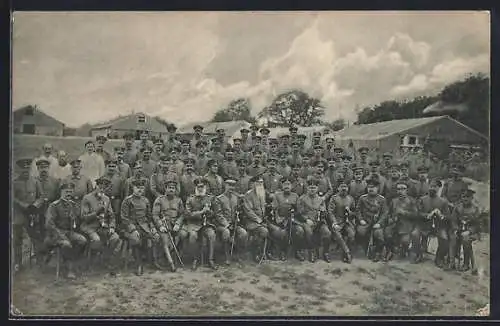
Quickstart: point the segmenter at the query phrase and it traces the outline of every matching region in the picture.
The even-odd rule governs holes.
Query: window
[[[417,143],[417,138],[414,136],[409,136],[408,139],[408,145],[416,145]]]
[[[27,134],[35,134],[35,125],[33,124],[25,124],[23,125],[23,129],[22,133]]]
[[[138,115],[138,123],[145,123],[146,121],[146,119],[144,115]]]
[[[34,114],[34,108],[32,107],[27,107],[25,111],[25,115],[29,116],[33,116]]]

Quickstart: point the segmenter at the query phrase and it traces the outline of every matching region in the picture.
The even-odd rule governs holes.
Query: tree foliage
[[[255,123],[255,118],[251,114],[251,104],[249,99],[245,98],[239,98],[230,102],[226,107],[221,109],[215,113],[210,122],[218,122],[235,121],[242,120],[246,121],[250,123]]]
[[[160,123],[166,127],[168,128],[168,127],[172,126],[176,127],[175,124],[169,122],[162,118],[158,116],[155,116],[154,119],[155,119]]]
[[[279,95],[272,101],[271,105],[261,111],[258,116],[260,118],[266,118],[272,125],[283,127],[288,127],[292,125],[307,127],[322,124],[321,118],[324,116],[324,107],[319,100],[310,96],[306,93],[300,90],[292,90]]]
[[[324,123],[324,125],[330,129],[332,131],[338,131],[344,129],[346,125],[346,121],[343,119],[338,119],[331,122]]]

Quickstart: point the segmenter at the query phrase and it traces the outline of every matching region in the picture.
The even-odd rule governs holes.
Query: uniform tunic
[[[208,183],[207,192],[213,196],[217,196],[223,193],[225,188],[224,183],[224,182],[221,176],[214,174],[213,174],[209,172],[204,177],[207,181]]]
[[[250,190],[250,182],[251,176],[250,176],[246,173],[242,175],[240,174],[236,180],[237,182],[236,187],[236,191],[240,194],[244,194]]]
[[[206,218],[207,225],[213,225],[213,207],[214,197],[210,195],[200,196],[193,195],[188,198],[186,202],[186,217],[185,222],[186,222],[183,226],[184,229],[189,232],[197,232],[202,226],[203,221],[203,217],[201,211],[207,204],[212,210],[207,213],[207,220]]]
[[[72,174],[64,179],[63,182],[65,183],[70,182],[74,184],[75,186],[73,193],[73,199],[79,204],[85,195],[93,191],[93,187],[92,182],[89,177],[80,174],[76,175]]]
[[[291,167],[285,164],[286,165],[281,165],[281,164],[277,166],[278,172],[278,173],[284,177],[289,177],[292,171]]]
[[[267,168],[265,166],[258,164],[260,165],[252,165],[247,168],[247,171],[249,175],[253,177],[257,175],[260,175],[266,172]]]
[[[367,190],[367,184],[365,180],[362,180],[359,182],[355,180],[352,180],[349,186],[349,195],[351,195],[357,202],[362,195],[366,194]]]
[[[451,230],[458,230],[459,232],[470,231],[473,239],[477,239],[476,238],[480,231],[480,212],[478,207],[473,203],[467,207],[463,203],[459,202],[455,207],[452,212],[450,217],[451,225]]]
[[[228,193],[224,193],[216,197],[214,210],[216,218],[216,221],[219,226],[226,227],[231,223],[233,223],[235,218],[236,218],[236,214],[239,208],[239,204],[240,200],[238,196],[233,194]]]
[[[168,180],[173,180],[177,182],[177,190],[176,194],[178,195],[180,192],[180,186],[179,179],[178,175],[170,171],[166,172],[160,171],[151,176],[150,181],[150,185],[152,198],[156,198],[160,196],[165,194],[165,182]]]
[[[54,167],[58,165],[58,160],[55,156],[51,155],[47,156],[43,155],[34,159],[33,159],[30,170],[30,177],[34,179],[35,178],[39,176],[39,173],[38,168],[36,164],[38,160],[43,159],[48,160],[50,164],[49,167],[49,176],[56,177],[50,172],[54,172]]]
[[[123,193],[123,198],[125,198],[133,194],[133,189],[132,182],[135,180],[140,180],[144,182],[145,184],[145,194],[146,198],[150,199],[151,197],[150,183],[150,179],[149,179],[144,176],[137,177],[136,175],[125,180],[123,188],[124,192]]]
[[[45,178],[40,176],[35,179],[35,199],[47,199],[47,203],[49,203],[56,200],[59,196],[60,191],[59,190],[60,181],[56,179],[49,176]]]
[[[103,149],[104,150],[100,151],[96,149],[95,153],[98,155],[100,155],[104,161],[105,163],[105,161],[110,159],[111,158],[111,154],[107,151]]]
[[[49,237],[52,241],[52,243],[59,243],[62,241],[70,241],[72,238],[72,231],[77,230],[80,223],[78,216],[81,212],[77,212],[77,208],[73,201],[67,201],[62,199],[58,199],[49,205],[46,213],[45,226]]]
[[[111,181],[110,185],[106,188],[102,190],[110,199],[113,212],[121,212],[121,203],[124,197],[125,192],[125,188],[124,181],[118,174],[114,174],[111,176],[107,175],[106,177]]]
[[[319,213],[321,209],[326,210],[325,201],[319,196],[315,194],[312,198],[309,194],[305,194],[300,196],[298,200],[297,206],[298,216],[305,223],[308,219],[315,225],[319,222]]]
[[[297,194],[293,192],[289,192],[288,194],[283,191],[276,192],[272,202],[273,207],[276,212],[276,216],[275,219],[278,225],[285,226],[289,218],[291,207],[296,211],[299,198]]]
[[[30,205],[34,202],[36,190],[34,180],[28,177],[20,176],[13,180],[13,221],[14,225],[23,225],[27,222],[25,214],[28,207]]]
[[[432,220],[427,220],[427,215],[435,209],[439,209],[439,210],[445,218],[448,218],[450,213],[450,207],[448,201],[445,199],[436,195],[434,198],[429,195],[425,195],[418,200],[417,204],[417,208],[419,215],[419,223],[422,230],[427,233],[432,230]],[[434,222],[434,229],[442,229],[446,227],[446,220],[442,220],[436,219]]]
[[[157,172],[159,168],[157,162],[154,162],[156,161],[149,159],[151,160],[145,161],[146,160],[141,160],[140,163],[142,165],[143,169],[143,173],[146,178],[150,178],[153,174]]]
[[[206,175],[204,174],[208,173],[208,166],[207,164],[210,159],[206,154],[205,155],[198,157],[198,158],[195,162],[194,166],[196,174],[199,175]]]
[[[267,192],[271,193],[271,194],[277,191],[281,188],[281,182],[282,176],[276,171],[266,171],[262,176],[264,183],[265,188]]]
[[[245,216],[247,219],[247,223],[255,223],[259,224],[263,222],[266,217],[266,198],[262,199],[257,196],[255,190],[249,190],[244,196],[244,208]]]
[[[445,184],[444,184],[441,196],[447,199],[450,203],[454,204],[458,202],[460,199],[462,194],[468,187],[466,183],[462,179],[456,180],[449,179]]]
[[[81,221],[80,230],[87,235],[96,231],[101,228],[101,223],[110,228],[115,228],[116,226],[115,214],[111,206],[111,202],[108,196],[104,194],[102,196],[98,196],[97,192],[93,192],[84,196],[81,203]],[[97,213],[101,207],[104,209],[104,218],[101,220]]]
[[[221,176],[222,176],[226,179],[228,178],[237,179],[239,175],[239,170],[235,160],[234,162],[234,160],[229,161],[227,160],[222,163],[221,170]]]
[[[367,194],[361,196],[357,202],[356,209],[356,214],[358,222],[361,220],[365,220],[369,224],[382,224],[386,222],[388,210],[386,200],[383,196],[378,194],[372,197],[371,195]]]
[[[118,172],[123,180],[127,180],[128,178],[132,177],[132,172],[130,167],[129,164],[125,163],[124,161],[118,163],[117,168]]]
[[[133,166],[138,159],[139,161],[139,152],[134,148],[132,147],[129,149],[126,148],[123,155],[123,161],[129,165],[129,166]]]
[[[292,152],[288,157],[287,159],[288,163],[290,166],[297,165],[302,165],[302,161],[303,159],[301,154],[299,153],[301,152],[295,152],[297,153]]]
[[[142,196],[138,197],[132,195],[125,198],[122,203],[121,208],[121,217],[122,223],[128,233],[132,233],[135,229],[142,235],[150,237],[154,237],[151,235],[155,232],[151,227],[152,222],[151,211],[151,206],[149,202],[146,197]]]
[[[154,202],[152,210],[152,216],[154,223],[155,227],[159,230],[161,226],[164,226],[171,230],[175,225],[181,226],[183,222],[184,218],[184,207],[180,198],[176,196],[172,196],[170,199],[168,196],[159,196]]]
[[[409,196],[403,198],[397,197],[393,199],[389,207],[389,214],[390,216],[388,220],[389,225],[396,223],[397,229],[398,234],[408,234],[414,229],[418,222],[418,218],[417,205],[415,199]]]
[[[180,178],[180,198],[184,201],[182,202],[186,202],[187,198],[195,193],[195,189],[194,180],[199,177],[199,176],[194,173],[190,174],[188,173],[184,173]]]
[[[420,181],[419,179],[415,185],[415,198],[419,198],[428,194],[429,190],[429,184],[428,180]]]
[[[328,204],[328,211],[330,216],[333,223],[341,226],[341,229],[348,222],[346,219],[346,207],[354,214],[356,207],[354,198],[348,194],[344,197],[338,194],[332,196]]]

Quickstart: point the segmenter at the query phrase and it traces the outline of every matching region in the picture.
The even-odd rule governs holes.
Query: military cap
[[[240,138],[233,138],[233,144],[236,143],[241,143],[242,139]]]
[[[255,131],[257,131],[259,129],[256,125],[252,125],[251,127],[250,125],[250,130]]]
[[[207,180],[203,177],[199,177],[195,179],[194,178],[193,182],[195,186],[201,185],[205,185],[207,184]]]
[[[299,142],[295,141],[293,141],[291,145],[294,146],[300,146]]]
[[[81,164],[81,160],[77,158],[72,160],[69,163],[72,167],[77,166],[79,166]]]
[[[473,189],[469,188],[463,191],[462,196],[467,197],[473,197],[476,192]]]
[[[203,140],[201,140],[197,142],[195,146],[198,148],[203,146],[207,146],[208,145],[207,141]]]
[[[378,180],[375,178],[370,178],[366,181],[367,185],[367,186],[376,187],[380,186],[379,185],[379,180]]]
[[[106,137],[102,135],[98,135],[97,137],[96,135],[96,141],[102,141],[103,143],[107,141],[107,137]]]
[[[438,179],[432,179],[430,182],[430,186],[433,186],[434,185],[440,188],[441,186],[442,188],[442,182]]]
[[[186,139],[183,139],[180,141],[182,145],[186,144],[189,145],[190,144],[190,140]]]
[[[175,132],[177,129],[177,127],[175,125],[171,124],[167,126],[167,131],[171,132]]]
[[[312,136],[315,138],[321,137],[321,132],[318,132],[316,131],[312,133]]]
[[[358,150],[359,153],[364,153],[362,152],[367,153],[369,151],[368,147],[362,146],[364,147],[360,147]]]
[[[217,128],[216,130],[216,134],[217,133],[221,134],[226,132],[225,131],[223,128]]]
[[[89,140],[83,145],[86,146],[89,144],[93,144],[95,143],[91,140]]]
[[[343,185],[344,185],[348,186],[347,181],[344,179],[342,178],[337,180],[338,186]]]
[[[408,169],[409,167],[409,163],[405,161],[404,161],[400,163],[399,166],[400,169]]]
[[[164,154],[165,155],[161,155],[160,158],[160,162],[162,162],[169,161],[170,159],[170,157],[169,156]]]
[[[396,164],[391,164],[390,166],[390,170],[395,170],[399,171],[399,166]]]
[[[38,159],[36,163],[36,166],[50,166],[50,161],[44,158],[40,158],[42,159]]]
[[[317,144],[318,145],[314,145],[313,149],[323,149],[323,147],[321,145]]]
[[[108,185],[112,182],[111,181],[109,178],[105,177],[100,177],[96,179],[95,182],[98,185]]]
[[[251,182],[263,181],[263,179],[261,174],[258,174],[256,175],[250,179],[250,183]]]
[[[262,155],[262,151],[260,150],[254,150],[253,153],[253,155]]]
[[[29,168],[32,162],[32,159],[28,158],[21,158],[23,159],[19,159],[16,161],[16,165],[17,165],[21,168]]]
[[[225,183],[232,186],[236,185],[237,182],[235,182],[237,181],[231,178],[227,178],[225,181]]]
[[[417,169],[417,173],[427,173],[429,170],[430,169],[426,166],[419,166]]]
[[[207,162],[207,166],[209,167],[213,166],[213,165],[218,163],[217,160],[213,159],[211,159]]]
[[[163,145],[163,140],[162,139],[158,139],[153,143],[156,145]]]
[[[299,137],[297,138],[304,140],[308,137],[307,136],[303,134],[301,134],[297,136]]]
[[[261,130],[260,128],[260,133],[264,135],[266,135],[270,134],[270,130],[267,128],[262,128]]]
[[[306,181],[307,185],[309,186],[313,185],[318,186],[319,184],[319,180],[314,177],[310,176],[309,176]]]
[[[133,139],[134,137],[135,136],[131,133],[128,132],[124,134],[123,138],[126,139]]]
[[[142,162],[137,161],[133,164],[132,168],[134,169],[141,168],[143,167],[141,163]]]
[[[276,157],[269,157],[267,160],[268,163],[275,162],[275,164],[278,160]]]
[[[282,139],[289,139],[290,137],[290,135],[288,134],[282,134],[284,135],[280,135],[279,138]]]
[[[282,177],[280,181],[282,182],[280,183],[283,183],[288,182],[293,183],[294,179],[288,176],[289,177]]]
[[[137,187],[144,187],[146,184],[146,180],[141,178],[142,179],[135,179],[131,181],[131,185]]]
[[[70,180],[65,180],[67,181],[63,181],[60,185],[60,190],[70,189],[74,189],[75,188],[75,184],[74,183],[69,181]]]
[[[387,152],[383,153],[383,155],[384,159],[386,157],[392,158],[393,156],[393,154],[389,152]]]
[[[408,188],[409,187],[407,182],[404,180],[400,179],[394,184],[397,185],[404,185]]]
[[[247,163],[246,160],[242,159],[237,159],[239,160],[236,160],[237,165],[240,166],[246,166]]]
[[[335,152],[341,153],[344,152],[343,148],[339,147],[336,147],[332,150]]]
[[[147,147],[142,147],[140,150],[140,152],[144,153],[146,152],[151,153],[152,151],[150,147],[146,146]]]
[[[352,160],[352,156],[350,154],[346,153],[344,155],[343,153],[342,159],[347,160]]]
[[[112,158],[110,159],[105,160],[105,164],[106,166],[111,165],[117,165],[118,163],[118,161],[116,159]]]
[[[328,135],[325,139],[328,144],[329,140],[330,142],[334,142],[334,137],[329,135]]]
[[[193,125],[193,129],[196,131],[201,131],[205,128],[204,127],[198,124],[194,126]]]
[[[294,131],[298,131],[298,128],[296,126],[293,126],[289,127],[289,129],[290,132]]]
[[[241,130],[240,128],[240,132],[241,134],[248,133],[251,131],[246,128],[242,128]]]
[[[352,172],[361,171],[359,170],[363,171],[364,169],[364,167],[360,165],[356,164],[353,164],[351,168],[354,171]]]
[[[380,166],[380,162],[377,160],[373,160],[369,162],[369,165],[372,166]]]
[[[195,159],[190,157],[188,157],[184,159],[183,162],[183,163],[187,165],[188,164],[194,165],[193,164],[195,163]]]
[[[259,141],[263,140],[262,139],[262,137],[257,135],[253,137],[255,139]]]

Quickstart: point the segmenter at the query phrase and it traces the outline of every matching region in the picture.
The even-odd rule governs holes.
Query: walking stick
[[[258,264],[260,265],[264,259],[265,256],[267,251],[267,247],[268,241],[267,236],[264,241],[263,251],[260,259]]]
[[[292,228],[294,212],[295,212],[294,208],[292,207],[290,210],[289,220],[288,225],[288,251],[287,256],[290,258],[291,253],[292,249]]]
[[[172,235],[169,229],[167,229],[167,234],[169,238],[174,251],[178,260],[182,267],[184,267],[184,265],[177,248],[174,241],[173,240]]]
[[[232,259],[233,255],[234,245],[236,237],[236,230],[238,225],[239,219],[239,215],[240,213],[239,208],[236,212],[236,213],[233,225],[234,225],[234,228],[231,243],[230,256]]]

